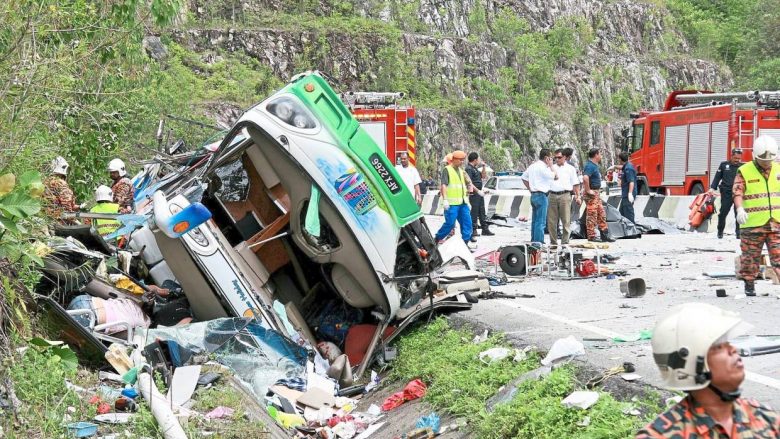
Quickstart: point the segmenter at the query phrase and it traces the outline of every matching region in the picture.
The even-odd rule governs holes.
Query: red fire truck
[[[411,164],[416,165],[415,121],[415,111],[413,107],[400,104],[404,97],[404,93],[350,92],[342,93],[342,99],[356,117],[360,124],[374,140],[392,162],[398,164],[398,157],[400,153],[407,152]]]
[[[672,92],[667,98],[663,110],[653,112],[645,110],[632,114],[633,123],[631,135],[627,132],[625,147],[630,153],[630,159],[637,169],[639,194],[647,194],[651,191],[668,195],[694,195],[705,191],[721,162],[729,159],[731,150],[737,148],[743,149],[743,161],[751,160],[753,140],[759,135],[768,134],[780,142],[780,91],[770,92],[714,93],[710,91],[685,90]]]

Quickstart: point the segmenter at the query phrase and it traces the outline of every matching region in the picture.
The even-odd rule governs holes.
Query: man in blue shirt
[[[596,148],[591,148],[588,153],[589,159],[584,168],[583,173],[583,180],[584,200],[586,203],[586,231],[588,240],[598,242],[604,241],[609,242],[614,242],[614,240],[610,235],[606,221],[606,214],[599,194],[601,186],[601,173],[598,165],[601,160],[600,151]],[[596,235],[596,229],[600,230],[600,240]]]
[[[618,157],[622,168],[620,179],[621,189],[621,200],[619,210],[622,216],[628,219],[633,223],[635,222],[635,215],[633,205],[637,192],[637,175],[635,167],[629,161],[629,157],[627,152],[621,152]]]

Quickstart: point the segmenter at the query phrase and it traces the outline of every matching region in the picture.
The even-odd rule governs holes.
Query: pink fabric
[[[139,305],[128,299],[110,299],[106,300],[99,298],[93,298],[96,307],[102,306],[105,313],[105,321],[99,321],[98,324],[118,322],[125,322],[129,323],[131,327],[141,327],[148,328],[151,324],[149,317],[144,314]],[[111,334],[123,331],[125,328],[121,326],[106,328],[105,333]]]

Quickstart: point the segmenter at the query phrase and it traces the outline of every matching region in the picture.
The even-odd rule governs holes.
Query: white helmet
[[[68,162],[62,157],[58,155],[51,163],[51,173],[66,176],[69,168]]]
[[[108,186],[102,185],[95,190],[95,200],[99,202],[102,201],[106,201],[110,202],[113,201],[113,191]]]
[[[710,384],[711,376],[707,362],[707,355],[710,347],[743,334],[753,326],[740,319],[738,314],[704,303],[687,303],[673,308],[670,314],[660,320],[655,326],[651,343],[655,362],[659,369],[666,387],[672,390],[689,391],[706,388]]]
[[[753,145],[753,158],[758,160],[767,161],[774,161],[778,154],[778,146],[776,140],[772,137],[768,135],[760,135],[755,141]]]
[[[126,170],[124,162],[120,158],[115,158],[109,162],[108,167],[108,171],[111,172],[118,171],[120,177],[124,177],[126,174]]]

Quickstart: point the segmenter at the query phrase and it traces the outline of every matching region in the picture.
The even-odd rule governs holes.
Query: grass
[[[576,366],[568,365],[556,369],[542,380],[524,381],[512,402],[498,405],[490,414],[485,409],[485,403],[500,387],[516,377],[539,366],[539,356],[533,353],[523,362],[514,362],[511,358],[487,365],[478,360],[478,353],[493,347],[510,347],[502,335],[494,335],[480,345],[472,342],[474,334],[466,329],[453,329],[444,318],[439,318],[430,324],[413,330],[398,342],[399,354],[390,378],[405,381],[419,377],[429,386],[425,399],[436,408],[458,417],[465,417],[475,438],[595,438],[604,439],[633,437],[634,433],[649,420],[645,417],[636,417],[622,413],[625,409],[636,408],[651,418],[662,409],[657,404],[658,399],[650,396],[635,402],[620,402],[607,393],[601,392],[599,401],[587,411],[567,409],[559,402],[573,391],[584,387],[576,379]],[[590,418],[588,426],[578,426],[586,417]]]

